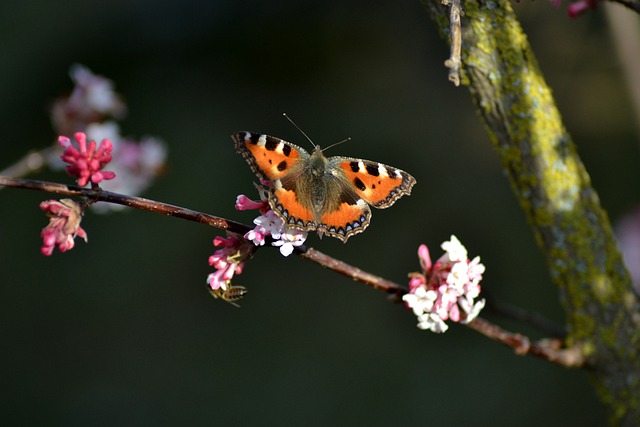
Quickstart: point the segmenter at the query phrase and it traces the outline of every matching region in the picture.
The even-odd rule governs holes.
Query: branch
[[[182,207],[138,197],[133,197],[111,192],[49,182],[6,177],[0,176],[0,187],[7,187],[25,189],[47,192],[64,196],[77,196],[86,198],[90,200],[108,202],[188,220],[204,224],[239,234],[245,234],[252,228],[246,225]],[[390,294],[392,302],[402,302],[401,297],[409,291],[405,287],[372,274],[311,248],[300,246],[295,249],[294,253],[306,259],[375,289]],[[517,354],[528,354],[540,357],[549,361],[567,366],[575,366],[581,362],[576,355],[570,356],[564,356],[560,350],[541,344],[529,344],[530,340],[522,335],[508,332],[482,319],[477,319],[467,326],[480,332],[489,338],[515,349]],[[230,301],[234,300],[232,295],[214,294],[214,296]],[[231,289],[245,292],[244,288],[239,287]]]
[[[163,214],[209,225],[224,230],[241,234],[248,232],[251,228],[246,225],[189,209],[147,199],[120,194],[102,190],[95,190],[87,188],[50,182],[0,176],[0,186],[41,191],[67,196],[81,196],[93,201],[102,201]]]
[[[487,302],[486,310],[492,310],[494,313],[521,323],[530,325],[550,336],[565,339],[567,335],[565,328],[536,313],[534,313],[498,300],[492,297],[489,292],[483,289],[483,293]]]
[[[640,375],[640,305],[617,247],[610,223],[570,136],[564,127],[550,90],[545,82],[534,55],[508,0],[489,2],[470,0],[465,2],[465,15],[463,23],[462,57],[464,77],[477,108],[485,122],[491,140],[507,174],[515,194],[532,227],[537,244],[546,258],[551,278],[559,288],[568,323],[569,342],[581,342],[594,369],[596,386],[615,423],[622,423],[640,419],[640,381],[632,380]],[[422,0],[447,41],[448,23],[447,11],[438,0]]]
[[[453,82],[455,86],[460,86],[461,46],[462,41],[461,30],[461,19],[462,13],[460,0],[446,0],[442,3],[450,6],[450,25],[451,49],[450,58],[445,61],[445,65],[449,70],[449,81]]]
[[[395,283],[369,273],[345,263],[320,252],[312,248],[306,249],[300,249],[300,256],[350,278],[355,281],[363,283],[375,289],[394,295],[401,296],[408,292],[406,288]]]
[[[570,368],[582,367],[585,363],[584,350],[579,346],[575,346],[565,349],[561,349],[562,341],[558,339],[548,340],[544,340],[537,342],[531,342],[530,339],[523,335],[509,332],[481,318],[477,318],[468,324],[468,327],[494,340],[514,349],[515,353],[519,355],[533,355],[562,366]]]
[[[6,187],[26,189],[46,192],[66,196],[79,196],[94,201],[99,201],[113,203],[205,224],[213,227],[243,235],[252,229],[244,224],[221,218],[186,208],[143,198],[130,196],[111,192],[49,182],[0,176],[0,187]],[[322,253],[312,248],[301,246],[294,252],[302,257],[373,288],[390,294],[401,295],[407,292],[406,288],[393,282],[369,273]]]
[[[28,175],[41,169],[57,150],[57,147],[51,146],[38,150],[34,150],[29,152],[23,157],[9,167],[1,171],[0,172],[0,176],[23,177]]]
[[[619,3],[629,9],[635,12],[640,14],[640,0],[608,0],[614,3]]]

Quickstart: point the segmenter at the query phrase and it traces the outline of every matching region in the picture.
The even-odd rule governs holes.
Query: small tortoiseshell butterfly
[[[345,157],[325,157],[320,147],[316,146],[311,154],[300,147],[275,137],[251,132],[240,132],[232,135],[237,152],[242,154],[258,177],[271,182],[269,201],[272,210],[290,227],[306,231],[316,230],[320,236],[327,234],[344,242],[353,235],[363,232],[369,226],[371,215],[370,205],[376,208],[388,208],[404,195],[409,195],[416,181],[412,176],[402,170],[371,161]]]

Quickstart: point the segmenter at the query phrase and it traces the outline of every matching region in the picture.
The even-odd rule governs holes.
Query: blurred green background
[[[40,231],[47,223],[37,204],[51,195],[6,189],[0,193],[0,327],[2,332],[0,413],[6,425],[411,425],[528,426],[603,425],[606,417],[584,372],[564,369],[531,357],[521,357],[464,327],[454,325],[444,336],[419,331],[411,313],[387,301],[384,295],[294,256],[285,259],[273,250],[261,250],[234,283],[250,288],[239,309],[209,297],[205,285],[215,228],[140,211],[103,216],[88,214],[82,224],[90,236],[70,253],[40,256]],[[308,244],[347,262],[400,283],[419,268],[415,250],[421,242],[429,245],[435,258],[441,255],[439,244],[454,232],[488,266],[483,287],[496,297],[563,323],[558,295],[465,89],[450,85],[443,63],[449,52],[418,1],[128,1],[25,1],[0,4],[0,120],[3,169],[30,149],[48,146],[54,139],[46,106],[72,87],[67,69],[78,62],[113,80],[127,102],[130,114],[122,124],[123,135],[160,135],[169,145],[170,163],[167,172],[145,196],[250,224],[252,213],[234,211],[234,199],[239,192],[254,196],[254,177],[245,161],[235,153],[229,134],[241,130],[263,131],[309,148],[309,143],[280,115],[285,111],[319,144],[325,146],[350,136],[352,140],[329,152],[380,161],[406,170],[418,179],[412,195],[385,211],[375,211],[370,228],[343,245],[337,239],[310,237]],[[605,206],[614,220],[640,199],[636,124],[602,9],[573,21],[545,1],[514,4]],[[505,326],[541,338],[533,329],[494,317]],[[71,182],[61,174],[44,172],[34,178]]]

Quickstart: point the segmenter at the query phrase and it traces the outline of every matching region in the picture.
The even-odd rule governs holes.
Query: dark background
[[[0,328],[2,340],[0,413],[7,424],[74,425],[422,425],[527,426],[602,425],[606,418],[585,372],[564,369],[531,357],[520,357],[464,327],[454,325],[444,336],[417,330],[413,314],[387,301],[384,295],[295,256],[284,259],[274,250],[261,250],[234,283],[250,289],[240,309],[211,298],[204,287],[215,229],[138,210],[104,217],[89,213],[82,222],[90,237],[68,254],[40,255],[40,231],[47,223],[37,204],[51,195],[7,189],[0,193]],[[370,229],[343,245],[337,239],[309,237],[308,244],[373,273],[405,284],[407,272],[418,270],[417,246],[428,243],[435,258],[441,255],[439,244],[453,233],[488,265],[483,287],[499,298],[563,323],[559,298],[465,88],[450,85],[443,63],[449,52],[418,1],[278,1],[30,1],[0,4],[0,116],[2,169],[30,150],[46,146],[55,139],[46,110],[52,100],[72,87],[67,70],[76,62],[112,79],[127,101],[130,114],[122,124],[124,135],[160,135],[170,146],[169,170],[144,196],[249,223],[254,213],[234,211],[234,199],[239,192],[254,196],[252,171],[234,150],[229,134],[239,130],[266,132],[309,148],[309,144],[281,115],[284,110],[318,143],[325,146],[350,136],[352,140],[329,153],[376,160],[407,170],[418,179],[412,195],[399,201],[391,210],[374,212]],[[637,135],[630,103],[602,10],[574,20],[544,1],[515,4],[564,117],[612,219],[618,218],[639,199]],[[541,338],[539,332],[496,318],[503,325]],[[63,175],[45,171],[34,178],[71,182]]]

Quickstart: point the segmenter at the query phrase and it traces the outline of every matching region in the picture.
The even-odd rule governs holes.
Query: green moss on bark
[[[559,287],[570,333],[568,343],[581,345],[591,364],[594,382],[614,425],[640,425],[640,351],[639,305],[617,247],[608,217],[591,185],[590,178],[562,121],[551,92],[545,81],[524,33],[508,1],[464,1],[465,15],[462,24],[462,83],[467,85],[480,114],[484,120],[491,140],[506,171],[516,196],[530,223],[537,243],[546,258],[551,278]],[[434,0],[423,2],[444,36],[448,41],[447,7]]]

